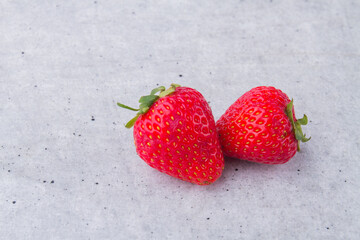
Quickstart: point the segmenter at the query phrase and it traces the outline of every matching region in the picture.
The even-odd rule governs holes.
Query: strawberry
[[[224,155],[235,158],[261,163],[270,164],[282,164],[290,160],[300,148],[299,145],[300,141],[306,143],[309,139],[302,132],[301,125],[306,125],[308,120],[306,115],[301,119],[296,120],[292,99],[291,102],[287,95],[280,90],[273,87],[260,86],[252,89],[239,98],[236,102],[231,105],[216,123],[216,125]]]
[[[133,135],[137,153],[148,165],[162,172],[185,181],[201,185],[211,184],[219,178],[224,167],[224,159],[216,130],[215,123],[211,110],[206,100],[199,92],[194,89],[173,84],[167,90],[162,86],[154,89],[151,94],[140,98],[140,105],[138,110],[119,103],[118,106],[138,112],[136,116],[126,124],[127,129],[134,126]],[[160,95],[156,95],[159,91]]]

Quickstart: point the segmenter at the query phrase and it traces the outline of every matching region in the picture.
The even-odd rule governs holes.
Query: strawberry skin
[[[210,107],[204,97],[196,90],[186,87],[176,87],[171,94],[161,97],[154,101],[146,113],[140,115],[134,124],[133,134],[137,153],[148,165],[160,171],[169,175],[195,184],[204,185],[210,184],[217,180],[221,175],[224,165],[223,155],[216,130],[215,123]]]
[[[216,125],[224,155],[234,158],[237,158],[254,162],[269,164],[283,164],[290,160],[295,154],[298,149],[299,140],[305,142],[309,140],[302,133],[300,125],[304,125],[308,122],[305,114],[303,119],[296,120],[292,103],[286,94],[279,90],[272,87],[261,86],[253,89],[243,95],[233,104],[226,111],[217,122]],[[298,138],[295,132],[295,128],[299,131]]]

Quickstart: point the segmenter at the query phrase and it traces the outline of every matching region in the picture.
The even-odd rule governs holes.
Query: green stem
[[[156,88],[151,91],[150,95],[142,96],[139,100],[140,105],[138,109],[130,107],[121,103],[117,103],[118,106],[132,111],[138,111],[135,117],[130,120],[125,126],[127,128],[132,128],[135,123],[140,116],[140,115],[145,114],[156,101],[160,98],[167,96],[171,94],[175,91],[177,87],[181,86],[177,84],[171,84],[170,89],[169,87],[166,91],[164,86],[161,86]],[[159,92],[160,92],[159,95],[155,95]]]
[[[293,112],[293,98],[288,104],[286,107],[286,113],[291,123],[293,132],[294,132],[295,136],[295,137],[298,141],[297,146],[297,151],[300,151],[300,141],[302,142],[306,142],[310,140],[312,138],[306,138],[306,136],[302,131],[301,125],[306,125],[308,122],[307,116],[304,114],[303,118],[299,119],[296,121],[294,121]]]
[[[175,92],[176,88],[181,86],[177,84],[171,84],[170,88],[166,89],[168,90],[162,91],[159,95],[159,97],[162,97],[170,95],[171,93]]]

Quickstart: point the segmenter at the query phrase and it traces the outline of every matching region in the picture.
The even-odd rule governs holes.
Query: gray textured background
[[[343,0],[301,1],[130,1],[57,1],[1,0],[0,6],[0,239],[359,239],[360,193],[359,134],[360,44],[360,2]],[[167,86],[173,82],[198,89],[210,103],[216,120],[243,93],[258,85],[271,85],[281,89],[294,99],[297,116],[308,115],[311,123],[303,129],[312,138],[289,163],[278,166],[268,166],[227,159],[223,175],[215,184],[208,186],[196,186],[164,175],[149,167],[136,155],[131,131],[123,126],[134,114],[116,106],[117,100],[135,107],[139,97],[147,93],[158,84]]]

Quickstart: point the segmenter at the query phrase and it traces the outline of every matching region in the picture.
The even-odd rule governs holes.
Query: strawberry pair
[[[150,166],[171,176],[200,185],[207,185],[212,183],[220,177],[224,167],[224,155],[229,157],[267,164],[281,164],[290,160],[299,148],[299,141],[305,142],[309,140],[302,132],[301,125],[307,125],[307,119],[306,115],[301,119],[296,120],[292,101],[280,90],[270,87],[257,87],[246,93],[227,109],[220,119],[215,123],[210,107],[202,94],[194,89],[173,84],[167,90],[163,86],[153,89],[149,95],[141,97],[139,101],[140,105],[137,109],[118,103],[118,106],[137,112],[136,116],[126,124],[127,129],[134,126],[134,137],[137,154]]]

